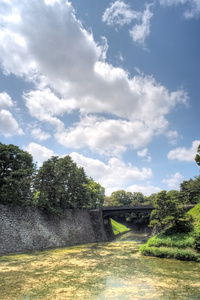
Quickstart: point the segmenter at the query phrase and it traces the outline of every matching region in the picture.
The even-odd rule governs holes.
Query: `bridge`
[[[106,218],[125,213],[136,213],[134,214],[143,213],[150,213],[155,209],[153,205],[139,205],[135,206],[116,206],[106,207],[102,207],[102,216],[104,219]],[[182,208],[186,211],[187,211],[194,207],[196,205],[189,204],[191,205],[181,205]]]
[[[114,235],[111,223],[111,217],[127,213],[134,213],[136,218],[140,218],[140,215],[145,215],[145,218],[150,218],[151,211],[155,209],[153,205],[138,205],[136,206],[123,206],[107,207],[103,207],[94,209],[90,209],[89,212],[93,226],[95,229],[97,240],[102,241],[102,240],[106,241],[113,238],[115,236]],[[186,212],[188,211],[196,205],[182,205],[182,207]]]
[[[103,207],[102,210],[102,215],[104,219],[108,217],[110,217],[116,215],[127,213],[147,213],[151,213],[151,211],[155,209],[153,205],[140,205],[136,206],[123,206],[107,207]]]

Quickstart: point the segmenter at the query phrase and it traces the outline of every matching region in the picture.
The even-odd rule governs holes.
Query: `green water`
[[[81,300],[115,299],[129,300],[136,299],[167,299],[171,300],[176,299],[186,300],[200,299],[200,263],[190,262],[185,262],[141,256],[138,252],[139,245],[145,241],[146,237],[129,232],[113,242],[90,244],[28,254],[12,255],[0,257],[0,300],[6,300],[21,299],[25,300],[34,299],[50,300],[65,299]]]

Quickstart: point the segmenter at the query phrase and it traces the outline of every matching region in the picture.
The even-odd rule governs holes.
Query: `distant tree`
[[[131,196],[132,198],[131,206],[132,205],[136,205],[143,204],[145,202],[145,198],[143,194],[139,192],[133,192]]]
[[[132,193],[124,191],[125,190],[120,190],[118,191],[112,192],[111,197],[110,195],[111,202],[112,202],[114,206],[123,206],[130,205],[132,202]]]
[[[100,185],[100,184],[96,182],[92,179],[90,179],[92,178],[88,179],[86,186],[87,192],[87,197],[88,201],[87,206],[89,208],[93,208],[102,207],[104,203],[105,199],[105,188]]]
[[[153,193],[149,196],[145,196],[145,204],[153,204],[156,198],[157,194],[155,193]]]
[[[87,206],[87,190],[85,185],[87,184],[87,178],[83,169],[84,168],[78,168],[75,162],[74,163],[70,156],[66,156],[62,158],[56,157],[58,156],[53,156],[52,158],[44,162],[42,166],[39,170],[35,178],[34,183],[34,192],[37,204],[41,208],[51,212],[55,212],[67,208],[78,208],[82,207]]]
[[[30,205],[32,200],[31,186],[32,182],[32,176],[34,172],[34,166],[32,156],[27,152],[20,149],[16,146],[11,144],[7,145],[0,143],[0,204],[19,205]]]

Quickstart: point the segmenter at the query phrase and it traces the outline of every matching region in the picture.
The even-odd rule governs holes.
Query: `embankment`
[[[70,246],[72,245],[90,243],[100,241],[105,241],[109,239],[108,235],[105,229],[100,209],[93,212],[86,210],[67,210],[64,217],[53,216],[49,216],[34,208],[12,207],[0,205],[0,254],[19,252],[23,252]]]

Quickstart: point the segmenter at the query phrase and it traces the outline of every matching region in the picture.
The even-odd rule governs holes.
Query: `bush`
[[[153,237],[148,240],[147,245],[151,247],[153,246],[156,247],[160,247],[164,246],[169,247],[176,247],[183,248],[190,247],[194,247],[194,237],[190,236],[191,235],[186,235],[182,233],[178,233],[173,235],[168,236],[164,234],[158,234],[158,235]]]
[[[167,248],[159,247],[161,248],[155,247],[150,247],[147,245],[142,245],[140,248],[140,252],[144,255],[157,256],[155,257],[166,258],[172,258],[180,260],[199,261],[200,257],[199,255],[192,250],[183,249],[177,248]]]

